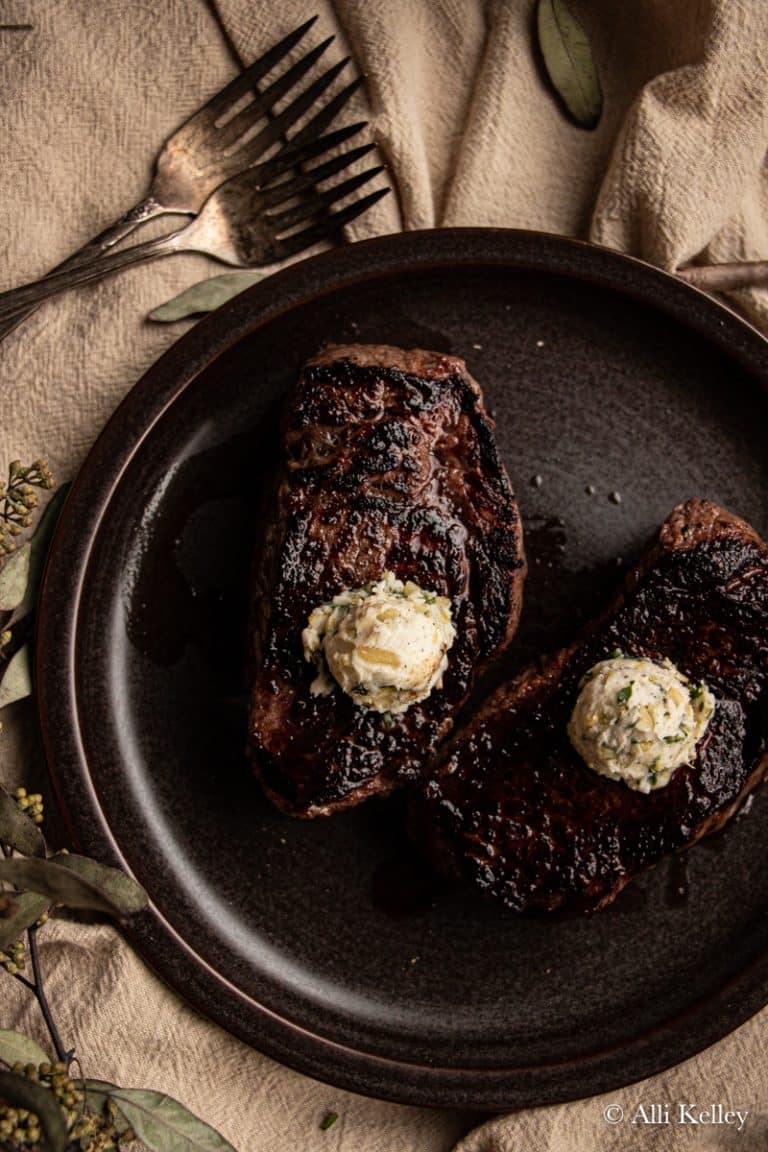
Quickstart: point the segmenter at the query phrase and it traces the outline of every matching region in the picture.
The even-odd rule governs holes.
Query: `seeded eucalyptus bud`
[[[39,486],[45,488],[49,488],[53,486],[53,477],[47,461],[42,458],[33,462],[28,470],[28,474],[32,474],[39,478]]]
[[[46,461],[38,460],[28,467],[23,467],[19,461],[13,461],[9,467],[8,480],[0,483],[0,556],[13,551],[14,546],[12,537],[16,537],[26,528],[30,527],[32,523],[31,511],[39,505],[39,497],[37,489],[48,489],[53,487],[53,477]]]

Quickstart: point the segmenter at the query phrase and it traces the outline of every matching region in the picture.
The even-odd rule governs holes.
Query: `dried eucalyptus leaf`
[[[11,916],[4,918],[0,920],[0,951],[6,951],[21,935],[28,928],[36,922],[39,918],[49,907],[51,902],[48,897],[34,892],[24,892],[20,894],[14,894],[14,902],[15,908]]]
[[[215,276],[197,283],[152,311],[148,315],[149,320],[166,323],[209,312],[214,310],[253,284],[263,279],[265,274],[259,271],[250,270]]]
[[[38,1117],[45,1140],[45,1146],[52,1152],[64,1152],[68,1140],[66,1119],[54,1093],[49,1089],[23,1076],[10,1072],[0,1071],[0,1099],[14,1107],[28,1109]]]
[[[49,859],[16,858],[0,860],[0,878],[28,891],[36,892],[68,907],[100,911],[120,917],[133,914],[146,906],[147,896],[141,886],[119,870],[100,864],[87,858],[69,854]]]
[[[40,1064],[52,1061],[50,1056],[32,1040],[20,1033],[14,1031],[0,1030],[0,1060],[10,1067],[16,1062]]]
[[[29,645],[25,644],[10,660],[0,681],[0,709],[14,702],[30,695],[32,691],[32,683]]]
[[[584,128],[595,128],[602,113],[603,95],[590,44],[584,29],[571,13],[564,0],[539,0],[537,15],[538,38],[547,72],[552,84],[573,118]]]
[[[105,1095],[114,1102],[139,1139],[153,1152],[235,1152],[232,1145],[213,1128],[198,1118],[183,1105],[164,1093],[142,1089],[127,1089],[114,1086],[106,1091]]]
[[[148,902],[147,893],[133,878],[120,870],[100,863],[94,859],[69,853],[56,857],[56,863],[73,872],[85,882],[91,885],[113,903],[121,915],[131,915],[144,909]]]
[[[31,542],[29,540],[9,555],[0,568],[0,611],[12,611],[24,600],[28,583],[30,566]]]
[[[58,487],[43,512],[31,540],[22,547],[29,547],[28,577],[22,599],[15,607],[14,621],[21,619],[36,607],[46,561],[52,537],[66,497],[71,485],[67,483]],[[0,573],[0,578],[5,568]]]
[[[35,824],[20,808],[13,796],[0,786],[0,842],[28,856],[45,856],[45,840],[40,830]]]

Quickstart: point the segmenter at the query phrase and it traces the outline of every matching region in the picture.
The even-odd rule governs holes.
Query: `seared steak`
[[[464,875],[513,909],[553,909],[569,900],[589,910],[607,905],[630,880],[669,851],[683,847],[720,828],[762,778],[768,765],[768,548],[746,523],[706,500],[691,500],[676,508],[608,611],[585,631],[577,642],[499,688],[470,722],[452,738],[442,774],[428,783],[415,815],[418,835],[426,839],[439,868]],[[666,657],[694,682],[704,681],[718,700],[713,719],[696,749],[694,764],[677,768],[668,784],[646,795],[588,769],[572,747],[565,730],[583,674],[614,650],[658,661]]]
[[[519,617],[525,567],[518,513],[479,388],[460,359],[436,352],[356,345],[330,347],[305,366],[285,416],[285,464],[256,566],[254,623],[255,669],[251,700],[250,739],[256,770],[268,795],[285,811],[300,816],[321,816],[422,777],[470,689],[476,668],[509,642]],[[383,715],[360,706],[339,688],[324,697],[309,693],[316,669],[304,659],[301,634],[313,609],[342,591],[380,579],[386,570],[427,590],[450,598],[456,633],[442,687],[398,716]]]

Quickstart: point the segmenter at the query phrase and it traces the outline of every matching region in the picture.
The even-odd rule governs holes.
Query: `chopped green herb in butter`
[[[693,685],[667,660],[661,663],[612,654],[609,659],[600,662],[584,673],[568,728],[569,739],[589,768],[642,792],[648,792],[667,784],[676,768],[693,762],[697,745],[706,730],[715,708],[715,699],[704,684]]]
[[[363,587],[344,591],[313,610],[302,636],[305,658],[316,664],[317,676],[309,688],[314,695],[328,695],[337,685],[360,706],[387,715],[401,713],[411,705],[426,698],[434,688],[440,688],[448,660],[447,653],[455,637],[450,601],[409,581],[399,581],[392,572],[386,572],[382,578]]]

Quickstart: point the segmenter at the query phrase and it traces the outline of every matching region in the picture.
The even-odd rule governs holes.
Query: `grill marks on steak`
[[[768,762],[768,549],[746,523],[706,501],[692,500],[677,507],[609,610],[586,630],[579,641],[496,691],[474,718],[452,739],[443,774],[429,783],[416,812],[417,827],[441,868],[464,874],[513,909],[554,908],[569,900],[589,909],[608,905],[629,880],[664,855],[720,828],[764,775]],[[590,771],[571,746],[565,731],[583,673],[617,647],[631,657],[668,658],[694,681],[704,680],[717,697],[716,712],[698,748],[694,765],[677,769],[668,785],[646,795]]]
[[[509,642],[519,618],[524,570],[520,521],[479,389],[460,359],[438,353],[355,345],[331,347],[306,365],[287,414],[285,433],[286,462],[256,573],[255,624],[255,666],[250,729],[256,769],[268,794],[284,811],[307,816],[325,814],[420,777],[468,693],[476,667]],[[456,634],[442,688],[394,719],[363,709],[337,687],[330,696],[312,696],[309,690],[316,668],[304,660],[300,634],[312,609],[344,589],[380,578],[386,569],[451,599]]]

